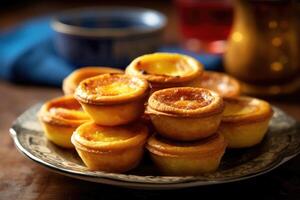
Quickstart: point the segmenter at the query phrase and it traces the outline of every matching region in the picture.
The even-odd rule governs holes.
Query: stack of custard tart
[[[132,61],[125,71],[107,67],[87,67],[76,70],[63,81],[63,89],[65,96],[48,101],[40,109],[38,116],[48,140],[63,148],[75,148],[85,165],[91,170],[123,173],[135,168],[140,162],[146,149],[156,167],[165,175],[181,176],[186,175],[196,175],[216,171],[227,148],[245,148],[253,146],[261,142],[268,129],[268,125],[273,113],[271,107],[267,102],[254,98],[240,96],[240,87],[238,81],[228,75],[221,73],[204,71],[202,65],[195,59],[185,55],[169,53],[156,53],[141,56]]]

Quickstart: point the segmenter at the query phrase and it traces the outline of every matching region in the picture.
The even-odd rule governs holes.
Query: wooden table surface
[[[37,86],[16,85],[2,81],[0,81],[0,92],[1,96],[0,113],[0,200],[13,199],[13,200],[22,199],[91,199],[99,198],[116,199],[127,197],[137,199],[143,199],[181,197],[185,198],[195,194],[199,199],[206,196],[212,198],[219,196],[228,197],[232,199],[251,199],[255,198],[264,199],[300,199],[300,157],[297,157],[275,170],[265,175],[252,179],[235,183],[205,187],[200,187],[181,190],[169,191],[143,191],[126,189],[87,182],[70,178],[51,172],[22,156],[15,148],[8,131],[15,118],[32,105],[38,102],[43,101],[63,94],[60,89]],[[273,104],[279,107],[295,118],[300,122],[300,117],[299,94],[292,97],[269,99]],[[5,26],[16,23],[25,16],[31,16],[30,9],[26,8],[18,11],[20,13],[5,21],[1,21],[0,25]],[[172,33],[172,28],[175,23],[173,19],[167,31],[168,33]],[[43,9],[34,8],[38,10],[37,14],[43,12]],[[8,13],[3,13],[6,17],[13,16]],[[171,11],[163,10],[169,15]]]

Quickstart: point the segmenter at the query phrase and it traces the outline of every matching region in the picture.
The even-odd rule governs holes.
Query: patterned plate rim
[[[276,168],[294,157],[300,153],[300,148],[288,154],[283,150],[279,157],[273,162],[269,165],[256,172],[250,173],[243,176],[237,177],[213,180],[206,180],[200,179],[204,177],[191,176],[181,177],[157,176],[150,176],[132,175],[101,172],[101,175],[97,174],[87,174],[83,172],[77,171],[72,170],[56,166],[37,157],[23,147],[18,138],[18,129],[21,128],[18,124],[18,120],[25,112],[15,121],[10,129],[10,134],[14,141],[15,145],[20,152],[28,158],[49,169],[58,173],[77,178],[96,182],[100,181],[95,179],[105,180],[112,183],[117,184],[122,182],[128,184],[128,186],[137,187],[141,186],[146,187],[156,187],[161,189],[163,187],[169,188],[171,186],[175,188],[180,187],[186,187],[217,184],[233,182],[248,179],[259,175],[264,174]],[[151,181],[147,182],[140,180],[140,178],[157,179],[163,179],[166,181]],[[37,104],[27,110],[33,109],[33,107],[38,107],[42,104]],[[279,109],[274,107],[273,108],[285,113]]]

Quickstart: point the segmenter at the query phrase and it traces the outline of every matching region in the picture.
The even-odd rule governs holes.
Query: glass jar
[[[242,82],[244,92],[250,94],[264,95],[290,93],[300,88],[300,80],[299,76],[300,68],[300,11],[299,3],[295,0],[234,0],[235,12],[233,28],[230,35],[224,60],[225,68],[226,71],[237,78]]]

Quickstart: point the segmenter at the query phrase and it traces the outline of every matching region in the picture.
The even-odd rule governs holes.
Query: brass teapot
[[[225,71],[239,79],[242,83],[243,92],[254,95],[273,95],[286,93],[290,93],[300,88],[300,9],[299,2],[295,0],[235,0],[235,14],[233,28],[229,37],[227,49],[224,59]]]

